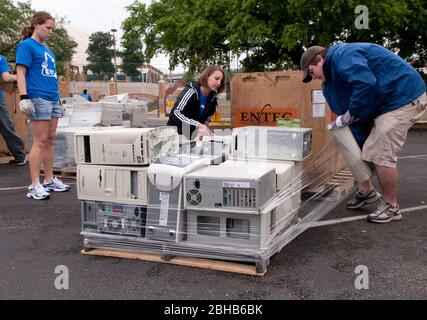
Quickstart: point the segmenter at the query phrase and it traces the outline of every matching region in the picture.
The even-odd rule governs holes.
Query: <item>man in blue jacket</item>
[[[328,49],[318,46],[314,46],[307,49],[302,56],[300,65],[303,72],[303,82],[308,82],[315,78],[323,81],[322,87],[325,98],[333,112],[338,116],[334,125],[338,127],[349,125],[352,132],[362,151],[362,159],[375,165],[376,172],[383,194],[383,200],[376,211],[368,215],[368,221],[380,223],[385,223],[402,219],[397,199],[397,183],[398,179],[397,162],[397,157],[407,137],[407,132],[416,120],[422,117],[426,109],[426,87],[422,78],[416,70],[401,58],[392,52],[378,45],[369,43],[351,43],[334,45]],[[359,190],[354,199],[347,203],[348,209],[356,209],[380,199],[380,195],[376,192],[370,179],[359,183]]]

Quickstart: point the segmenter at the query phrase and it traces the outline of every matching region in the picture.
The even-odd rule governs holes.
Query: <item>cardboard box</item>
[[[299,119],[301,128],[312,128],[312,155],[304,161],[304,167],[319,155],[321,151],[332,138],[326,126],[333,120],[333,115],[326,103],[321,88],[321,81],[302,82],[302,71],[281,71],[277,72],[242,73],[235,75],[231,81],[231,117],[233,127],[252,126],[277,126],[278,119]],[[332,143],[327,152],[330,159],[337,159],[340,157],[334,157],[337,151]],[[334,163],[339,167],[343,163]],[[324,171],[319,167],[318,171]]]

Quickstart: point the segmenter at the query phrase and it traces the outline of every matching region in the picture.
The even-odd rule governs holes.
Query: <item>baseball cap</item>
[[[320,46],[313,46],[311,47],[310,47],[302,54],[300,64],[301,69],[303,72],[303,82],[307,83],[307,82],[311,82],[312,78],[309,73],[309,66],[312,61],[321,51],[325,50],[326,49]]]

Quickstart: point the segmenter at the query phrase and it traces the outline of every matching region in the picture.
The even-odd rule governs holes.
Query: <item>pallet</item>
[[[338,172],[332,177],[324,183],[314,188],[308,188],[303,191],[303,196],[310,197],[319,193],[323,199],[327,201],[336,201],[340,199],[353,189],[355,185],[355,180],[350,170],[344,169]]]
[[[1,155],[0,158],[0,164],[9,164],[10,161],[14,160],[14,157],[13,156]]]
[[[423,131],[427,129],[427,120],[422,120],[420,121],[416,121],[412,127],[411,129],[421,129],[419,130]]]
[[[76,167],[66,167],[62,168],[54,168],[53,170],[53,174],[61,178],[74,179],[76,179]],[[45,170],[41,169],[41,176],[44,176],[44,171]]]
[[[129,259],[133,259],[147,261],[193,267],[221,271],[230,272],[255,276],[264,276],[267,270],[258,273],[255,266],[232,262],[208,259],[187,257],[167,256],[159,254],[139,252],[134,252],[118,250],[104,249],[81,249],[81,254],[87,255],[111,257]]]

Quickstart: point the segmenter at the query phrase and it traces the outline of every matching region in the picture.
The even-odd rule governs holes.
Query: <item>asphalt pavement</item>
[[[351,221],[341,220],[334,224],[308,229],[271,258],[268,270],[264,277],[258,277],[218,271],[143,261],[82,255],[79,251],[83,248],[80,220],[80,203],[77,199],[75,180],[64,180],[73,184],[71,191],[66,193],[54,193],[48,201],[36,201],[27,199],[25,195],[29,180],[28,165],[19,168],[11,164],[0,165],[0,295],[0,299],[77,299],[200,300],[232,300],[345,299],[427,299],[427,184],[427,130],[410,131],[399,164],[399,195],[400,207],[406,210],[401,221],[382,225],[369,223],[364,220]],[[347,210],[343,202],[322,220],[343,219],[369,213],[368,209],[353,211]],[[68,282],[58,282],[67,270],[69,277]],[[357,278],[362,274],[368,278]]]

